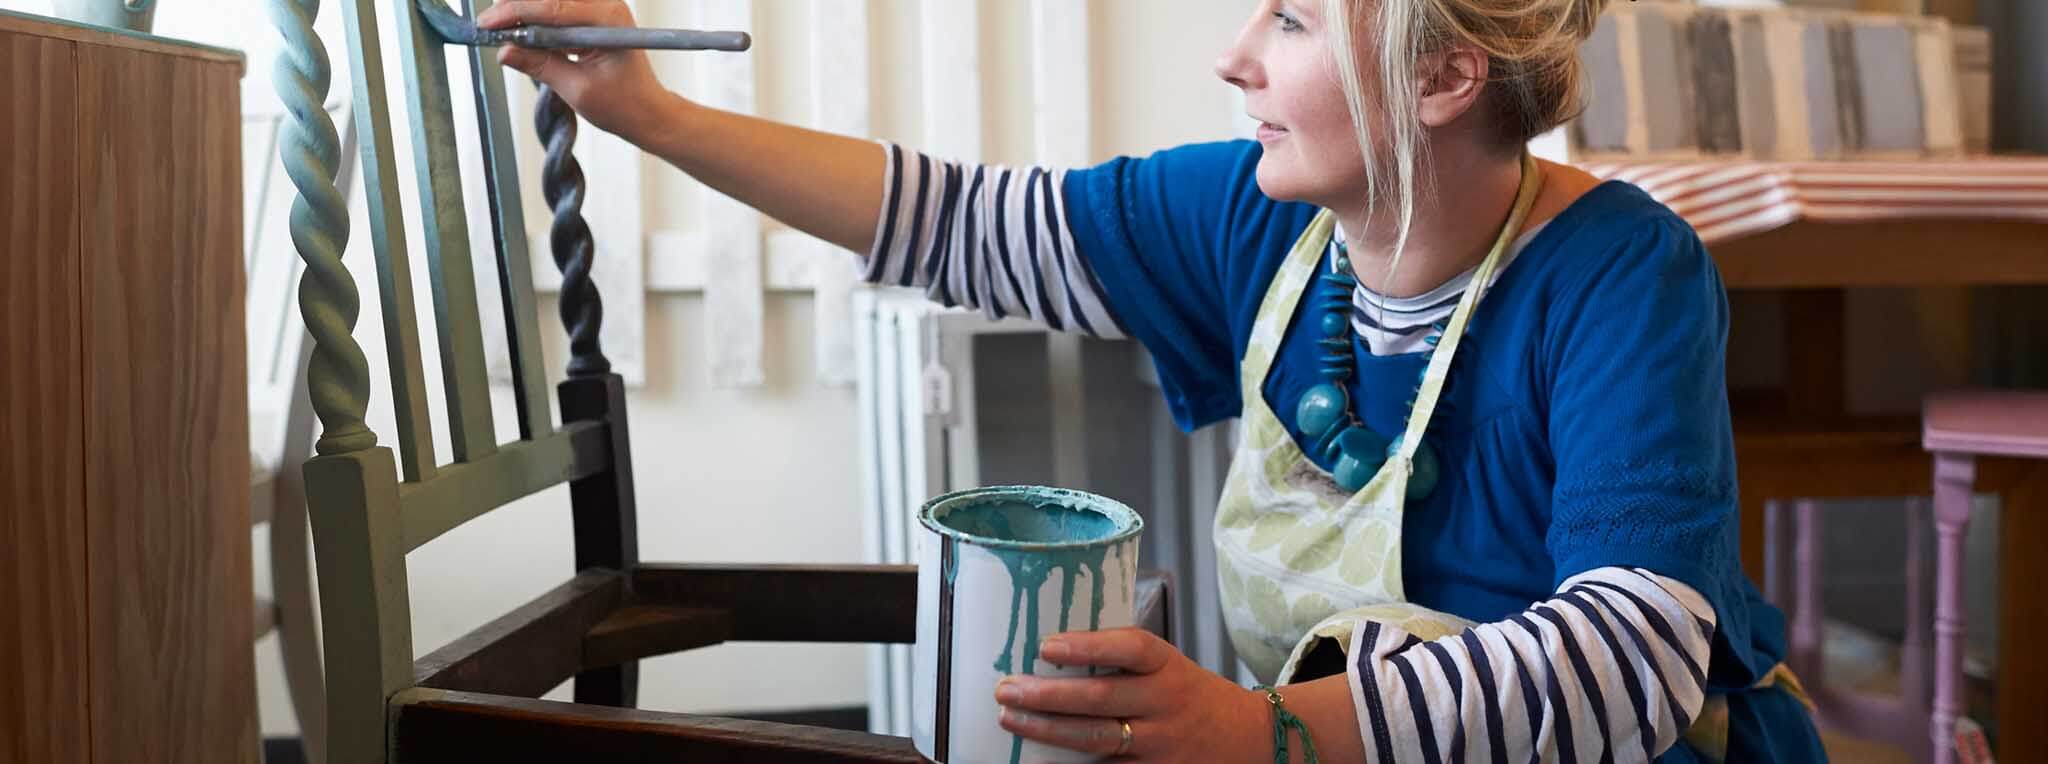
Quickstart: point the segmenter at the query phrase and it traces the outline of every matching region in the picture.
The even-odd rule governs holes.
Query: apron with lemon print
[[[1307,650],[1324,638],[1349,651],[1353,629],[1365,619],[1395,627],[1426,641],[1473,629],[1476,623],[1407,602],[1403,591],[1401,547],[1404,498],[1416,448],[1425,433],[1468,322],[1503,255],[1526,221],[1541,176],[1532,158],[1525,156],[1523,182],[1511,215],[1446,326],[1417,393],[1402,445],[1363,489],[1348,495],[1301,450],[1261,393],[1291,316],[1317,270],[1331,239],[1335,219],[1326,209],[1310,223],[1277,273],[1258,312],[1241,366],[1242,412],[1240,437],[1217,510],[1214,531],[1222,609],[1235,651],[1260,681],[1287,684]],[[1714,761],[1726,750],[1727,714],[1725,696],[1713,695],[1685,738]],[[1796,679],[1780,664],[1758,686],[1782,685],[1805,701]]]

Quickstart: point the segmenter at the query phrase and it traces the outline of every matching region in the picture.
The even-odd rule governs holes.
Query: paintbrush
[[[471,19],[455,12],[440,0],[416,0],[420,15],[445,43],[472,46],[491,46],[514,45],[530,48],[555,49],[645,49],[743,51],[750,49],[751,41],[748,33],[613,27],[562,27],[530,26],[493,30],[482,29]]]

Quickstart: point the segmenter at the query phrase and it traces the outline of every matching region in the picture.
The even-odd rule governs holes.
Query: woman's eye
[[[1281,30],[1284,32],[1290,33],[1302,31],[1304,28],[1296,19],[1284,12],[1274,12],[1272,16],[1279,21]]]

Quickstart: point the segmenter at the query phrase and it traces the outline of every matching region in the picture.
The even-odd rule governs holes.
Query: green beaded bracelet
[[[1258,685],[1256,689],[1265,693],[1275,712],[1274,739],[1274,764],[1290,764],[1289,749],[1289,729],[1298,733],[1301,739],[1304,755],[1303,764],[1318,764],[1318,757],[1311,737],[1305,725],[1298,717],[1284,708],[1284,697],[1274,688],[1267,685]]]

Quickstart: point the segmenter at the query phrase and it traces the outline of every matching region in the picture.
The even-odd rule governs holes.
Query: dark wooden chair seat
[[[705,566],[649,564],[631,571],[590,570],[415,663],[415,686],[391,699],[394,762],[501,761],[625,761],[922,762],[906,738],[797,725],[534,700],[573,675],[581,680],[646,658],[733,641],[912,643],[915,635],[916,569],[909,566]],[[1164,636],[1167,621],[1165,577],[1149,572],[1138,579],[1137,624]]]
[[[856,762],[926,764],[908,738],[780,723],[644,711],[421,687],[403,691],[393,699],[393,762],[643,762],[837,764]]]
[[[314,760],[330,764],[458,762],[920,762],[909,740],[850,731],[634,709],[641,659],[730,642],[912,643],[916,635],[917,571],[905,566],[755,566],[651,564],[640,561],[625,386],[598,347],[602,303],[591,277],[594,239],[581,214],[584,179],[572,153],[577,121],[561,98],[542,88],[534,120],[547,145],[544,189],[554,215],[550,243],[563,279],[560,308],[570,351],[567,378],[556,386],[560,424],[550,406],[502,71],[491,49],[467,49],[479,126],[520,438],[497,442],[460,173],[444,47],[417,15],[419,0],[343,0],[362,162],[397,423],[397,449],[381,445],[363,421],[372,384],[363,352],[352,337],[359,297],[341,256],[350,233],[347,207],[332,184],[342,155],[323,109],[326,51],[311,25],[322,0],[270,0],[287,43],[278,84],[295,120],[279,141],[305,214],[293,214],[293,239],[307,265],[300,306],[314,347],[306,385],[321,426],[317,455],[303,465],[318,562],[327,676],[327,741]],[[562,484],[570,486],[576,570],[566,583],[415,662],[405,554],[513,500]],[[378,29],[377,12],[396,14],[421,206],[453,463],[437,463],[416,318]],[[1166,637],[1168,581],[1153,573],[1138,581],[1138,622]],[[536,699],[573,678],[574,704]],[[468,11],[481,13],[489,0],[468,0]]]

